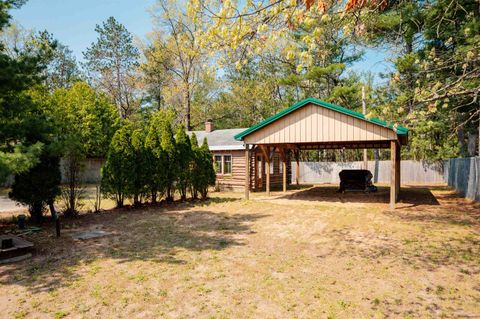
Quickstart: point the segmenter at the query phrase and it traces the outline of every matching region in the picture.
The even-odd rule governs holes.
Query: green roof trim
[[[398,135],[404,135],[408,134],[408,129],[404,127],[400,126],[393,127],[395,126],[377,118],[368,119],[362,113],[356,112],[340,106],[335,105],[313,98],[307,98],[262,121],[256,124],[244,131],[234,136],[235,139],[240,141],[244,139],[244,137],[273,122],[290,113],[310,103],[327,108],[328,109],[342,113],[377,125],[395,130]]]

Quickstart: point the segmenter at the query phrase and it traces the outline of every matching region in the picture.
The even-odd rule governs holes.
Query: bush
[[[149,156],[145,147],[145,134],[144,130],[140,129],[135,129],[132,134],[132,140],[133,156],[134,160],[133,165],[132,179],[129,184],[129,188],[128,192],[133,198],[133,202],[136,207],[142,203],[142,199],[148,191],[148,183],[147,185],[149,169],[148,171],[148,164]]]
[[[171,123],[170,119],[166,119],[162,121],[161,130],[161,147],[165,156],[163,164],[165,169],[164,174],[165,195],[168,202],[173,201],[173,197],[175,189],[175,182],[176,182],[179,170],[178,163],[178,154]]]
[[[27,172],[15,175],[15,179],[9,197],[14,200],[28,206],[29,213],[35,222],[41,222],[46,205],[50,206],[52,214],[55,212],[53,206],[55,198],[61,193],[60,186],[61,181],[60,162],[59,157],[50,155],[45,152],[40,157],[40,161]]]
[[[189,188],[193,198],[197,198],[199,193],[203,199],[207,197],[209,187],[215,185],[215,174],[212,157],[206,139],[199,148],[196,136],[192,135],[191,143],[183,125],[178,127],[174,138],[169,112],[160,111],[153,115],[147,132],[140,128],[135,129],[132,123],[125,121],[124,126],[115,133],[109,148],[105,165],[102,169],[102,191],[115,199],[118,207],[123,207],[125,198],[133,198],[134,205],[141,204],[143,198],[149,193],[154,204],[159,196],[165,195],[166,201],[172,201],[175,189],[179,191],[181,198],[185,201]]]
[[[204,140],[201,147],[198,147],[198,142],[195,134],[192,134],[191,143],[192,147],[193,159],[191,167],[191,192],[193,198],[197,198],[200,192],[201,197],[205,199],[208,194],[208,188],[215,185],[216,177],[215,170],[213,164],[213,159],[206,138]]]
[[[150,193],[152,203],[156,203],[158,197],[162,197],[165,191],[166,162],[167,158],[165,153],[162,148],[161,143],[161,129],[164,118],[163,112],[156,112],[153,116],[150,122],[147,135],[145,141],[145,150],[146,164],[145,168],[146,172],[146,186]]]
[[[180,194],[182,200],[186,200],[188,187],[190,185],[191,173],[191,166],[193,159],[193,154],[192,147],[190,143],[190,139],[186,132],[185,126],[181,125],[177,127],[175,141],[176,139],[177,157],[178,155],[177,168],[178,172],[177,177],[177,182],[176,184]]]
[[[78,211],[81,207],[81,200],[85,194],[85,190],[81,184],[81,176],[83,169],[83,161],[85,158],[82,145],[77,136],[71,136],[66,139],[63,154],[63,174],[66,179],[66,187],[62,188],[61,196],[65,207],[64,215],[69,216],[73,216],[78,214]]]
[[[102,190],[107,196],[111,196],[116,202],[117,207],[123,207],[125,198],[127,198],[131,189],[130,183],[134,182],[135,175],[134,166],[135,164],[134,149],[132,145],[132,127],[129,122],[125,122],[124,126],[115,132],[108,150],[105,164],[102,170],[102,180],[101,184]]]

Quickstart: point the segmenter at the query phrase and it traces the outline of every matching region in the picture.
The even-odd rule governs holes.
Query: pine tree
[[[95,30],[98,34],[98,38],[84,54],[84,57],[86,61],[85,66],[93,83],[106,93],[117,106],[119,114],[123,119],[127,117],[135,110],[135,71],[138,66],[139,51],[133,44],[133,38],[131,33],[120,23],[113,17],[111,17],[101,25],[97,25]]]

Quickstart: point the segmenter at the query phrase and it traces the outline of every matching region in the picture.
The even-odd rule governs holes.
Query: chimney
[[[214,125],[212,120],[210,119],[205,122],[205,129],[206,133],[210,133],[210,132],[214,131]]]

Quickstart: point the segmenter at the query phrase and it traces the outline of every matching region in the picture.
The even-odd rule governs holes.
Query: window
[[[282,174],[283,172],[283,161],[279,160],[279,174]]]
[[[265,170],[266,173],[269,167],[270,168],[269,171],[270,171],[270,175],[272,175],[274,171],[273,169],[274,165],[274,161],[272,161],[274,160],[270,161],[270,166],[269,163],[266,161],[264,162]]]
[[[223,174],[231,174],[232,170],[232,159],[231,155],[224,155],[223,158]]]
[[[274,164],[275,160],[274,159],[270,161],[270,173],[271,175],[274,174]]]
[[[215,170],[217,174],[231,174],[232,172],[232,156],[230,155],[215,155]]]
[[[221,174],[222,172],[222,156],[220,155],[215,155],[215,170],[217,174]]]

